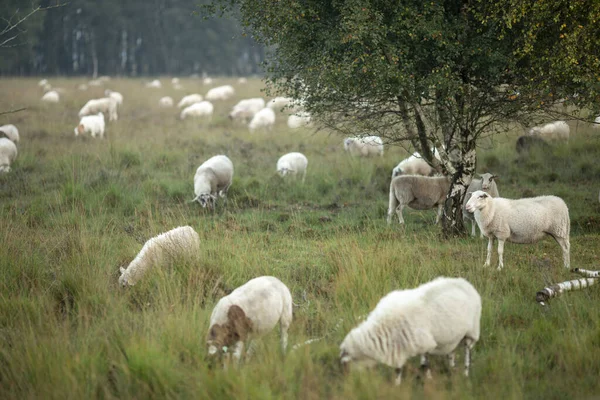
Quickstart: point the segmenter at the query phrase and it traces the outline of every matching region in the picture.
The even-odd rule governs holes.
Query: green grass
[[[212,121],[179,121],[177,109],[158,109],[158,98],[170,94],[177,102],[184,94],[209,90],[196,81],[183,79],[186,92],[145,89],[141,80],[114,80],[106,86],[121,92],[125,98],[118,123],[109,123],[105,141],[73,136],[78,110],[89,98],[100,97],[103,89],[75,90],[81,79],[51,79],[52,85],[68,89],[59,105],[42,105],[36,80],[2,79],[0,110],[28,106],[24,113],[0,116],[0,124],[13,123],[20,129],[19,155],[12,172],[0,178],[0,399],[51,398],[304,398],[311,399],[398,398],[585,398],[598,394],[600,339],[599,291],[594,287],[552,300],[545,310],[534,302],[536,291],[553,282],[575,278],[563,268],[559,246],[549,239],[534,245],[506,244],[503,271],[483,267],[487,242],[478,238],[441,240],[433,211],[405,211],[406,227],[385,225],[390,171],[406,154],[401,148],[387,148],[383,159],[353,159],[344,154],[339,136],[308,130],[289,130],[281,115],[273,132],[249,134],[246,128],[226,119],[231,106],[241,98],[260,96],[261,82],[253,79],[244,87],[222,78],[218,83],[232,83],[237,89],[236,99],[216,104]],[[418,377],[418,359],[408,362],[402,387],[393,387],[393,370],[384,366],[344,376],[338,362],[338,346],[347,332],[391,289],[414,287],[439,275],[466,277],[483,297],[482,334],[473,356],[472,376],[465,380],[458,371],[449,374],[433,356],[434,380],[422,383]],[[600,135],[588,126],[573,123],[570,142],[520,160],[513,149],[519,129],[481,144],[478,172],[496,172],[501,195],[511,198],[547,194],[563,196],[571,211],[572,266],[598,270],[600,231],[599,177]],[[257,342],[256,354],[238,369],[211,369],[206,361],[204,341],[212,308],[221,296],[255,276],[275,275],[288,285],[297,303],[290,332],[290,345],[326,335],[326,339],[280,356],[276,331]],[[148,238],[186,223],[197,229],[202,242],[197,261],[182,260],[152,271],[134,287],[122,291],[117,284],[119,266],[127,266]],[[227,203],[210,212],[192,203],[194,171],[204,160],[216,154],[228,154],[237,170]],[[303,151],[310,161],[305,185],[283,180],[274,172],[278,156],[290,151]]]

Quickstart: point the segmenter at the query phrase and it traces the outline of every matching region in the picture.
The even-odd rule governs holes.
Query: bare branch
[[[64,6],[67,3],[63,3],[44,7],[38,6],[34,8],[28,13],[24,16],[13,23],[13,18],[14,20],[20,10],[18,8],[10,18],[11,19],[2,18],[7,24],[0,32],[0,36],[5,35],[12,31],[16,29],[29,18],[34,14],[39,11],[43,11]],[[18,33],[12,37],[7,39],[0,43],[0,47],[7,47],[6,44],[17,37],[20,34]]]
[[[28,109],[25,107],[23,108],[17,109],[6,111],[0,111],[0,115],[10,114],[15,113],[26,110]]]

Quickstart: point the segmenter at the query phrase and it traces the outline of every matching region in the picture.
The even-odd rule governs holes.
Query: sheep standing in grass
[[[597,117],[596,117],[594,121],[593,128],[598,129],[600,129],[600,116],[599,116]]]
[[[409,359],[417,355],[421,355],[421,365],[426,371],[426,376],[430,375],[427,358],[428,354],[439,355],[447,355],[451,366],[454,367],[454,352],[461,343],[465,347],[465,376],[469,375],[471,357],[470,353],[480,335],[481,299],[476,289],[467,281],[461,278],[450,278],[440,277],[413,289],[393,291],[381,299],[375,308],[363,322],[346,336],[340,347],[340,358],[343,365],[369,366],[379,363],[395,368],[397,373],[396,384],[400,384],[403,365]]]
[[[198,168],[194,177],[194,192],[196,196],[192,201],[197,201],[204,207],[214,207],[217,195],[224,198],[232,182],[234,170],[231,160],[226,155],[217,155],[207,160]]]
[[[287,332],[292,321],[292,297],[288,287],[278,279],[271,276],[262,276],[251,280],[236,289],[230,294],[220,299],[213,310],[210,320],[210,326],[207,337],[208,354],[212,356],[219,354],[228,354],[229,347],[233,347],[233,356],[236,361],[241,360],[244,350],[244,345],[253,337],[260,337],[270,332],[279,322],[282,352],[285,352],[287,345]]]
[[[179,108],[187,107],[196,103],[199,103],[203,101],[203,97],[199,94],[195,93],[193,94],[187,95],[183,97],[180,101],[177,106]]]
[[[275,111],[282,111],[283,108],[288,106],[288,105],[292,104],[293,100],[292,98],[284,97],[277,97],[273,99],[272,99],[267,103],[267,107],[270,108]]]
[[[147,82],[145,86],[148,88],[153,88],[157,89],[162,88],[162,85],[160,81],[155,79],[156,80],[150,81],[152,82]]]
[[[346,138],[344,141],[344,149],[354,156],[360,156],[367,157],[373,155],[378,155],[382,158],[384,150],[383,143],[380,137],[376,136],[367,136],[365,137],[356,137]]]
[[[568,125],[565,121],[554,121],[556,122],[549,123],[542,126],[538,127],[531,128],[528,134],[531,136],[534,136],[549,140],[560,140],[569,141],[570,129]]]
[[[306,127],[311,126],[312,121],[311,120],[311,115],[307,112],[300,112],[289,116],[287,122],[287,126],[291,129],[296,129],[302,127]]]
[[[16,145],[10,139],[2,137],[0,140],[0,173],[6,173],[11,171],[11,165],[15,160],[18,154]]]
[[[129,264],[127,268],[120,268],[121,275],[119,281],[119,286],[132,286],[136,284],[151,267],[159,267],[171,262],[178,257],[191,256],[198,254],[200,242],[199,234],[190,226],[184,226],[175,228],[148,240],[133,261]]]
[[[19,132],[16,126],[12,124],[8,124],[6,125],[0,126],[0,137],[4,136],[9,139],[15,144],[19,143],[20,139]]]
[[[291,175],[298,177],[298,176],[302,175],[302,181],[304,184],[308,162],[307,158],[301,153],[297,152],[293,152],[283,155],[277,162],[276,169],[279,174],[283,177]]]
[[[263,98],[252,98],[242,100],[237,103],[229,114],[229,118],[233,120],[240,120],[246,122],[252,119],[256,113],[257,113],[265,107],[265,102]]]
[[[166,96],[159,99],[159,107],[164,108],[168,108],[173,107],[174,103],[174,99],[169,96]]]
[[[96,115],[89,115],[82,117],[78,125],[74,131],[76,137],[81,134],[88,133],[93,137],[99,136],[100,138],[104,138],[105,126],[105,121],[103,113],[100,112]]]
[[[485,267],[490,265],[494,237],[498,239],[499,269],[503,268],[503,251],[505,241],[523,244],[535,243],[548,235],[555,239],[563,251],[563,260],[565,268],[570,268],[570,221],[568,207],[561,198],[554,196],[543,196],[513,200],[502,198],[493,198],[488,194],[482,191],[475,191],[465,206],[468,211],[473,213],[479,227],[485,236],[489,238]]]
[[[108,116],[108,121],[115,121],[118,119],[117,108],[117,103],[115,99],[108,97],[103,98],[93,99],[88,101],[81,109],[78,114],[80,118],[84,116],[91,115],[95,115],[101,112],[102,113]]]
[[[212,101],[227,100],[232,97],[236,93],[233,87],[229,85],[225,85],[223,86],[216,87],[209,90],[206,95],[206,100]]]
[[[436,171],[417,151],[409,157],[403,160],[393,169],[392,174],[392,178],[401,175],[413,175],[432,176]],[[434,154],[439,161],[439,154],[436,148]]]
[[[251,133],[259,129],[265,129],[270,131],[275,123],[275,114],[273,110],[269,108],[264,108],[257,112],[254,116],[250,122],[248,126]]]
[[[105,96],[111,98],[115,100],[118,106],[121,106],[123,103],[123,97],[121,93],[107,89],[105,91]]]
[[[436,220],[436,224],[439,222],[450,185],[450,180],[446,177],[429,177],[414,175],[403,175],[393,178],[390,185],[389,204],[387,218],[387,224],[391,223],[393,212],[396,211],[400,225],[404,223],[402,212],[405,206],[418,210],[427,210],[438,206],[438,211]]]
[[[487,193],[492,197],[499,197],[499,193],[497,187],[496,181],[495,181],[498,177],[494,175],[489,173],[479,175],[481,179],[473,179],[467,190],[467,192],[464,198],[462,208],[464,221],[470,221],[472,228],[471,235],[476,237],[476,228],[475,230],[476,223],[473,214],[466,210],[466,205],[471,196],[472,193],[478,190],[481,190]],[[481,232],[481,237],[483,237],[483,232]]]
[[[60,96],[58,92],[52,90],[47,92],[42,96],[41,101],[51,103],[58,103],[60,99]]]
[[[203,101],[201,102],[192,104],[181,111],[180,115],[180,119],[184,120],[189,117],[195,118],[198,117],[208,117],[209,121],[212,117],[214,108],[213,104],[208,101]]]

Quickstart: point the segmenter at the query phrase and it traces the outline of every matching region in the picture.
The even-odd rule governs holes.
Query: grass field
[[[408,154],[402,148],[388,148],[382,159],[352,159],[343,152],[341,136],[308,130],[289,130],[280,114],[273,132],[249,134],[247,128],[226,119],[231,106],[241,98],[259,96],[262,83],[256,79],[239,86],[234,80],[218,79],[216,84],[232,83],[237,91],[235,99],[215,105],[213,121],[179,121],[177,109],[158,109],[158,98],[170,94],[177,102],[183,94],[208,91],[198,81],[184,80],[185,93],[173,91],[165,78],[162,89],[145,89],[141,80],[114,80],[105,85],[126,97],[117,122],[108,124],[105,141],[73,136],[78,111],[89,98],[101,97],[103,89],[75,90],[82,80],[50,79],[53,85],[67,89],[60,104],[41,104],[37,80],[1,79],[0,111],[27,106],[28,110],[0,117],[0,125],[13,122],[20,130],[19,156],[11,172],[0,177],[0,399],[132,398],[253,399],[283,398],[330,399],[378,398],[527,399],[591,398],[600,394],[600,286],[562,296],[543,309],[534,300],[536,291],[551,283],[576,278],[563,268],[559,245],[549,239],[534,245],[506,244],[503,271],[483,267],[487,242],[478,238],[442,240],[432,212],[405,211],[406,227],[385,224],[391,169]],[[483,296],[482,335],[473,352],[472,376],[466,380],[459,369],[450,373],[432,356],[433,380],[420,381],[417,358],[406,365],[402,387],[393,386],[393,369],[384,366],[344,376],[339,365],[338,346],[348,331],[390,290],[415,286],[441,275],[466,277]],[[600,133],[581,123],[571,123],[571,142],[519,162],[513,146],[520,130],[484,142],[478,154],[478,172],[498,173],[500,195],[511,198],[547,194],[561,195],[571,209],[571,266],[599,270],[600,222]],[[280,356],[277,331],[256,342],[257,352],[238,369],[210,369],[206,360],[205,338],[213,305],[224,293],[259,275],[275,275],[288,285],[297,303],[290,332],[290,345],[326,335],[325,339]],[[201,237],[199,262],[181,262],[152,271],[139,284],[126,290],[117,287],[118,270],[133,259],[147,239],[176,226],[190,224]],[[227,205],[210,212],[192,203],[194,170],[205,160],[218,153],[230,156],[236,170]],[[281,180],[274,172],[277,158],[288,151],[301,151],[310,159],[306,184]]]

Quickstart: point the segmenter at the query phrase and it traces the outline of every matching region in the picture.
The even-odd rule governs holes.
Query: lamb
[[[403,160],[393,169],[392,174],[392,178],[401,175],[415,175],[430,176],[435,175],[436,171],[417,151],[409,157]],[[435,148],[434,155],[439,161],[440,157],[438,152]]]
[[[413,289],[392,291],[380,300],[376,307],[360,325],[350,331],[340,346],[340,360],[343,365],[370,366],[378,362],[395,368],[397,375],[395,383],[400,385],[402,369],[406,361],[414,356],[421,355],[421,366],[426,371],[426,376],[430,376],[427,355],[446,355],[453,369],[455,359],[454,352],[461,343],[465,347],[464,375],[468,377],[471,360],[471,351],[480,335],[481,298],[476,289],[466,279],[439,277],[431,281]]]
[[[231,160],[226,155],[218,155],[212,157],[206,161],[198,168],[194,177],[194,192],[196,196],[192,201],[198,201],[204,209],[206,207],[213,208],[218,194],[221,197],[225,197],[228,190],[232,182],[234,170]]]
[[[570,129],[568,125],[565,121],[554,121],[556,122],[549,123],[540,127],[531,128],[528,134],[531,136],[539,137],[543,139],[556,140],[563,140],[568,141],[569,139]]]
[[[11,168],[10,165],[14,162],[16,158],[18,153],[17,148],[14,142],[7,138],[2,137],[0,140],[0,173],[5,173],[10,172]]]
[[[229,85],[222,86],[216,87],[209,90],[206,95],[206,99],[211,101],[226,100],[233,96],[236,93],[233,87]]]
[[[120,269],[121,274],[118,281],[120,286],[133,286],[142,278],[146,271],[155,266],[159,267],[171,262],[178,257],[186,256],[188,257],[197,255],[199,251],[200,239],[198,234],[191,226],[181,226],[173,229],[148,240],[135,258],[126,269],[122,267]]]
[[[376,136],[368,136],[364,137],[352,137],[344,139],[344,149],[354,156],[361,156],[366,157],[372,155],[378,155],[382,157],[384,152],[383,143],[380,137]]]
[[[58,92],[52,90],[47,92],[42,96],[41,101],[42,101],[50,103],[58,103],[60,99],[60,96]]]
[[[307,112],[300,112],[289,116],[287,122],[287,126],[291,129],[296,129],[302,127],[307,127],[311,125],[311,115]]]
[[[392,215],[395,209],[400,224],[404,224],[402,212],[405,206],[418,210],[426,210],[431,209],[437,206],[438,210],[435,224],[437,224],[441,218],[443,208],[450,186],[450,178],[442,176],[429,177],[414,175],[402,175],[392,179],[390,184],[389,203],[387,218],[387,223],[390,224],[392,219]]]
[[[462,208],[464,221],[470,221],[472,229],[471,234],[472,236],[476,236],[476,228],[475,230],[476,223],[473,214],[466,210],[466,205],[471,196],[472,193],[478,190],[481,190],[489,194],[493,197],[499,197],[499,193],[497,187],[496,180],[498,176],[488,173],[479,175],[481,179],[473,179],[468,187],[467,192],[464,198]],[[483,232],[481,232],[481,237],[483,237]]]
[[[489,238],[485,267],[490,265],[493,242],[494,238],[498,239],[499,270],[503,268],[503,253],[505,241],[523,244],[535,243],[547,235],[555,239],[563,251],[563,260],[565,268],[570,268],[570,244],[569,240],[570,228],[569,212],[566,204],[561,198],[554,196],[543,196],[513,200],[504,198],[493,198],[488,194],[482,191],[475,191],[465,207],[468,211],[473,213],[479,227],[485,236]]]
[[[88,133],[93,137],[99,136],[100,138],[104,138],[105,124],[104,114],[100,112],[96,115],[89,115],[82,117],[78,125],[74,130],[75,136],[78,136],[79,134]]]
[[[97,114],[101,112],[106,115],[108,115],[109,121],[115,121],[118,119],[117,108],[117,103],[114,99],[109,97],[94,99],[88,101],[81,109],[78,114],[80,118],[87,115],[93,115]]]
[[[187,107],[193,104],[198,103],[203,101],[203,97],[199,94],[195,93],[193,94],[187,95],[183,97],[180,101],[177,106],[179,108]]]
[[[108,97],[109,97],[115,100],[118,106],[121,106],[123,103],[123,97],[121,93],[107,89],[105,91],[105,96]]]
[[[248,127],[251,133],[257,130],[262,128],[266,129],[270,131],[275,123],[275,114],[273,110],[269,108],[264,108],[257,112],[249,123]]]
[[[181,111],[180,115],[180,119],[184,120],[188,117],[208,117],[210,121],[212,117],[214,107],[212,103],[208,101],[204,101],[192,104]]]
[[[281,156],[277,162],[276,170],[283,178],[287,175],[300,176],[298,175],[302,174],[302,183],[304,183],[306,175],[306,171],[308,163],[307,159],[302,153],[296,152],[292,152]]]
[[[160,81],[156,79],[150,82],[147,82],[145,86],[148,88],[157,88],[157,89],[162,87],[162,85]]]
[[[4,136],[9,139],[15,144],[19,143],[20,139],[19,132],[15,125],[11,124],[7,124],[7,125],[0,126],[0,137]]]
[[[166,96],[159,99],[159,107],[166,108],[168,108],[173,107],[174,103],[174,101],[170,96]]]
[[[252,119],[254,115],[265,107],[265,102],[263,98],[252,98],[250,99],[245,99],[238,102],[233,108],[229,115],[229,119],[241,120],[246,121]]]
[[[276,324],[279,323],[282,352],[286,350],[288,336],[287,332],[292,321],[292,297],[288,287],[278,279],[271,276],[263,276],[253,279],[236,289],[230,294],[220,299],[214,308],[210,320],[210,326],[207,337],[208,356],[228,354],[229,348],[233,346],[233,357],[238,363],[241,359],[244,351],[244,345],[254,337],[261,337],[273,330]]]

